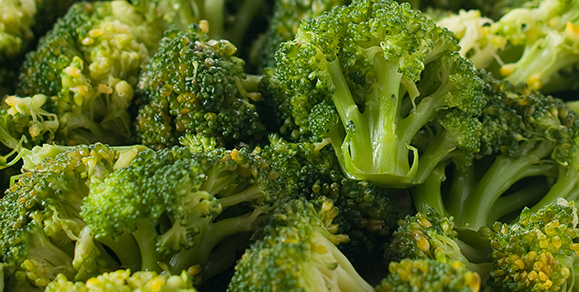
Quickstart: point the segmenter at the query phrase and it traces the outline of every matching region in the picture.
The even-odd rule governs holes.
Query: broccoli
[[[499,72],[506,79],[514,83],[522,82],[526,83],[533,89],[539,89],[544,92],[561,91],[566,87],[555,88],[548,85],[552,80],[556,80],[559,71],[568,67],[575,67],[579,59],[577,51],[577,45],[579,26],[579,5],[576,1],[556,0],[539,1],[531,5],[511,10],[490,27],[490,31],[499,38],[498,43],[501,50],[498,55],[501,59]],[[570,81],[567,86],[574,84]],[[555,83],[566,86],[559,82]]]
[[[60,273],[65,274],[68,278],[81,280],[119,266],[116,260],[108,254],[103,244],[115,244],[112,239],[99,242],[94,241],[94,235],[80,216],[81,205],[90,188],[104,179],[116,169],[124,167],[142,149],[141,145],[116,148],[98,144],[69,147],[47,145],[28,152],[25,157],[25,170],[11,188],[7,190],[0,202],[0,226],[3,231],[0,237],[0,253],[6,275],[7,285],[10,289],[38,290],[44,287]]]
[[[460,261],[453,261],[426,259],[420,259],[414,260],[408,259],[404,259],[399,262],[390,262],[389,269],[390,274],[376,287],[376,292],[397,291],[403,292],[408,291],[454,291],[477,292],[480,290],[481,280],[479,275],[466,269]]]
[[[467,12],[462,11],[457,15],[453,15],[439,20],[439,24],[453,30],[467,57],[471,58],[477,67],[486,69],[503,78],[515,84],[520,82],[528,84],[530,88],[540,90],[545,93],[566,91],[576,89],[578,85],[575,80],[577,75],[576,69],[578,60],[577,45],[579,26],[578,14],[579,6],[576,1],[558,0],[530,1],[523,5],[509,7],[513,8],[494,22],[490,19],[480,18],[480,11],[474,10]],[[463,31],[467,22],[470,33]]]
[[[470,62],[459,56],[456,42],[449,31],[436,26],[433,21],[410,9],[410,5],[387,1],[374,1],[366,0],[339,7],[315,19],[302,23],[294,40],[282,44],[276,56],[275,76],[283,94],[271,94],[276,109],[285,120],[280,130],[286,137],[319,142],[329,138],[347,178],[369,180],[380,186],[404,187],[421,183],[435,164],[450,157],[444,154],[422,161],[421,153],[436,147],[442,152],[478,152],[477,141],[472,139],[480,128],[477,117],[485,103],[482,91],[483,82],[477,76]],[[438,113],[446,117],[452,139],[442,139],[425,149],[417,149],[412,143],[414,136],[434,119]],[[437,134],[446,135],[446,129]]]
[[[50,27],[76,0],[43,1],[37,0],[26,0],[22,1],[12,0],[2,1],[2,11],[0,14],[0,64],[8,60],[14,59],[23,53],[33,42],[36,36],[42,35],[46,32],[46,28]]]
[[[573,201],[568,202],[561,198],[557,203],[547,205],[535,212],[528,208],[523,210],[518,221],[511,225],[504,223],[496,223],[490,228],[486,228],[485,232],[491,241],[492,252],[490,257],[493,263],[493,269],[490,273],[491,277],[488,284],[495,291],[575,291],[577,274],[576,266],[579,260],[579,245],[574,242],[579,235],[577,212]]]
[[[127,144],[132,137],[131,120],[128,109],[132,102],[137,79],[141,69],[155,51],[162,36],[169,23],[161,19],[148,19],[142,10],[147,7],[148,2],[139,2],[143,7],[138,7],[125,1],[79,3],[72,6],[69,10],[40,41],[36,50],[28,54],[22,67],[17,92],[18,96],[31,96],[42,93],[48,97],[43,109],[57,115],[60,124],[54,141],[60,144],[74,145],[82,143],[105,142],[112,144]]]
[[[454,36],[459,42],[461,56],[471,60],[476,68],[486,68],[494,61],[494,57],[499,49],[495,42],[498,42],[495,35],[489,32],[489,28],[494,22],[490,19],[481,15],[479,10],[461,10],[456,14],[447,15],[439,19],[434,19],[439,26],[447,28],[453,32]]]
[[[196,292],[197,290],[193,287],[192,282],[185,272],[174,276],[143,271],[132,273],[128,270],[118,270],[113,272],[105,273],[89,279],[84,282],[69,282],[65,274],[59,274],[56,279],[47,286],[45,292],[71,292],[69,291],[86,292],[117,291],[144,291],[167,292]]]
[[[492,268],[491,264],[486,258],[488,254],[487,250],[490,244],[488,238],[474,234],[469,234],[470,242],[463,241],[458,236],[458,232],[455,228],[454,222],[452,217],[444,217],[431,208],[423,212],[419,212],[414,215],[409,215],[399,222],[399,227],[393,234],[392,241],[388,243],[384,254],[385,261],[389,263],[396,262],[406,259],[416,260],[425,259],[444,261],[448,260],[452,262],[459,261],[470,271],[477,273],[484,281]]]
[[[266,40],[263,45],[263,52],[259,55],[261,68],[268,67],[275,67],[275,53],[282,42],[293,40],[296,34],[299,25],[301,21],[316,18],[335,7],[348,4],[352,1],[348,0],[316,0],[312,1],[296,0],[276,0],[273,8],[273,12],[270,20],[268,30],[265,36]]]
[[[117,256],[135,249],[141,262],[140,270],[160,271],[166,270],[174,274],[189,269],[196,282],[200,282],[233,264],[235,248],[245,245],[246,241],[237,241],[238,235],[252,231],[265,217],[274,201],[283,194],[282,183],[275,172],[267,166],[267,162],[245,148],[232,150],[216,148],[200,152],[192,151],[190,147],[182,146],[154,151],[143,152],[127,167],[117,170],[101,183],[91,189],[82,206],[81,215],[95,234],[97,240],[111,236],[117,239],[119,245],[110,247]]]
[[[253,103],[261,98],[257,91],[257,81],[246,77],[243,69],[244,61],[232,55],[236,52],[236,47],[227,40],[215,40],[209,39],[203,26],[192,25],[187,32],[169,30],[161,42],[159,50],[153,57],[141,75],[138,86],[142,97],[136,123],[137,138],[142,144],[158,149],[176,145],[179,137],[185,134],[201,134],[215,138],[219,146],[232,147],[241,143],[252,144],[266,137],[265,128],[261,121]]]
[[[322,197],[330,198],[340,211],[334,221],[340,228],[339,233],[348,235],[350,239],[347,243],[339,244],[339,249],[346,255],[357,269],[368,269],[371,263],[383,264],[377,260],[374,254],[383,252],[382,247],[396,227],[396,221],[401,217],[391,198],[398,200],[405,197],[400,191],[380,188],[368,181],[358,181],[345,178],[341,171],[332,147],[326,144],[318,144],[306,142],[294,143],[289,143],[276,134],[270,134],[270,145],[264,146],[259,155],[281,176],[286,184],[290,197],[302,197],[312,200]]]
[[[369,284],[356,272],[348,260],[335,245],[348,240],[347,236],[335,233],[339,227],[332,223],[332,219],[336,216],[338,211],[333,205],[332,200],[320,198],[311,202],[302,198],[287,201],[279,206],[266,224],[257,233],[257,240],[243,255],[235,267],[235,273],[229,285],[228,292],[243,291],[374,291],[373,287]]]
[[[258,33],[250,34],[255,27],[255,23],[259,23],[264,21],[262,13],[269,13],[271,1],[259,0],[174,0],[167,1],[152,0],[133,0],[132,2],[139,6],[143,3],[147,3],[147,8],[156,17],[162,17],[168,20],[179,19],[179,26],[186,27],[191,23],[197,23],[205,19],[208,23],[208,33],[210,38],[215,39],[225,39],[230,40],[235,46],[247,46],[251,43],[245,38],[255,38]]]
[[[480,134],[481,145],[478,159],[469,165],[451,164],[440,164],[423,185],[416,186],[410,190],[418,210],[422,211],[429,206],[436,209],[438,213],[454,217],[458,226],[476,230],[483,226],[490,226],[497,220],[509,220],[508,215],[517,214],[526,206],[535,206],[535,210],[540,207],[556,201],[557,196],[573,199],[575,186],[578,181],[576,145],[578,124],[578,116],[566,107],[563,101],[530,89],[525,84],[513,85],[508,82],[494,79],[491,74],[482,72],[481,77],[486,81],[485,92],[488,102],[480,118],[483,126]]]

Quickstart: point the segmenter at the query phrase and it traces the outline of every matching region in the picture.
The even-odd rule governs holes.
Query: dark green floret
[[[139,88],[143,99],[136,122],[137,137],[142,144],[158,149],[176,145],[179,137],[186,134],[200,134],[215,138],[219,146],[233,147],[241,142],[249,144],[266,138],[265,128],[260,119],[253,103],[260,100],[260,96],[256,91],[258,81],[247,77],[244,71],[244,61],[232,55],[238,50],[228,40],[211,40],[201,26],[192,26],[186,33],[175,30],[169,30],[161,42],[159,50],[153,57],[140,77]]]

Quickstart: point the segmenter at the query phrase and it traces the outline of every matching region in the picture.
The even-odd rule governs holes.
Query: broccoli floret
[[[66,15],[59,20],[50,32],[41,39],[36,50],[27,55],[21,71],[17,94],[21,96],[31,96],[37,94],[45,94],[48,98],[43,108],[47,111],[57,115],[60,123],[55,142],[74,145],[82,143],[105,142],[112,144],[126,144],[132,139],[131,120],[128,109],[132,102],[137,79],[141,69],[154,53],[168,23],[162,19],[148,19],[142,10],[149,7],[147,2],[138,2],[144,7],[138,7],[125,1],[79,3],[72,6]]]
[[[170,29],[161,42],[159,50],[153,57],[140,77],[139,85],[143,101],[137,117],[136,126],[137,137],[141,143],[157,149],[176,145],[179,137],[185,134],[200,134],[213,137],[217,140],[218,145],[232,147],[242,142],[250,144],[265,138],[265,127],[261,122],[253,102],[258,101],[261,95],[252,90],[248,83],[257,83],[247,79],[243,69],[244,60],[233,56],[237,48],[227,40],[210,40],[202,27],[193,25],[186,33]]]
[[[279,0],[275,2],[267,33],[265,36],[266,40],[263,45],[263,52],[259,56],[262,69],[263,67],[275,67],[275,53],[282,42],[294,40],[299,24],[304,20],[317,18],[325,12],[329,11],[335,7],[349,4],[351,0],[316,0],[312,1],[306,0]]]
[[[396,262],[406,259],[423,259],[459,261],[469,270],[478,274],[483,280],[487,277],[492,266],[487,260],[489,241],[486,237],[470,233],[469,237],[477,242],[467,242],[460,240],[452,217],[446,217],[442,216],[433,209],[429,208],[424,212],[419,212],[411,216],[409,215],[399,222],[399,228],[394,232],[392,241],[388,243],[384,256],[387,263]]]
[[[483,226],[490,226],[497,220],[509,220],[509,214],[516,216],[523,207],[536,205],[535,209],[555,201],[557,197],[573,198],[575,186],[579,178],[576,167],[576,140],[578,121],[577,115],[566,107],[562,101],[529,89],[525,84],[513,85],[506,81],[495,80],[490,74],[481,73],[486,82],[485,91],[488,102],[480,118],[482,122],[480,157],[469,166],[454,164],[441,164],[424,183],[411,189],[415,204],[420,212],[427,206],[435,208],[439,213],[454,217],[458,226],[476,230]]]
[[[37,290],[44,287],[60,273],[66,274],[68,278],[81,280],[109,269],[119,268],[119,264],[107,253],[103,243],[108,244],[115,241],[96,242],[92,233],[80,216],[81,205],[91,186],[100,182],[116,169],[125,166],[129,157],[135,157],[141,146],[129,146],[125,148],[113,148],[100,144],[69,147],[48,145],[43,149],[38,148],[26,155],[26,170],[6,193],[0,202],[0,226],[3,231],[0,237],[1,262],[4,262],[8,288]]]
[[[69,282],[65,274],[59,274],[56,279],[47,286],[45,292],[68,292],[72,291],[79,292],[123,291],[129,292],[134,291],[176,292],[195,292],[197,291],[193,286],[191,279],[187,276],[186,272],[174,276],[152,272],[141,271],[133,273],[129,269],[125,270],[118,270],[113,272],[105,273],[89,279],[84,282]]]
[[[350,179],[369,180],[378,185],[402,187],[420,183],[423,175],[416,179],[416,173],[428,172],[427,168],[439,161],[421,162],[421,153],[429,149],[418,149],[411,143],[417,132],[432,121],[437,114],[448,111],[447,115],[469,120],[474,127],[463,127],[461,136],[470,136],[478,130],[477,118],[484,104],[483,83],[476,75],[471,63],[457,54],[458,47],[450,32],[435,25],[433,21],[410,9],[410,5],[387,1],[355,1],[350,6],[341,6],[316,19],[302,23],[293,41],[283,43],[277,54],[275,72],[282,88],[288,88],[275,102],[278,110],[288,117],[280,131],[287,137],[317,142],[330,138],[344,172]],[[450,152],[461,147],[462,140],[449,140],[447,145],[442,145]],[[478,140],[465,142],[476,144]],[[445,155],[438,160],[446,160]]]
[[[0,60],[13,57],[21,53],[26,44],[31,41],[34,35],[31,28],[35,21],[35,16],[37,12],[37,4],[35,0],[21,1],[14,0],[12,1],[2,1],[2,11],[0,15]]]
[[[50,0],[46,1],[34,0],[26,0],[22,1],[12,0],[2,1],[2,10],[0,13],[0,64],[8,64],[3,62],[13,59],[19,56],[34,42],[35,38],[42,35],[51,27],[58,17],[62,16],[67,10],[76,0]]]
[[[321,199],[308,202],[302,198],[286,202],[280,205],[261,230],[257,232],[257,240],[244,254],[235,267],[236,271],[229,285],[228,292],[243,291],[374,291],[372,286],[362,279],[347,259],[335,245],[348,240],[346,235],[335,234],[339,227],[331,222],[338,212],[330,199]]]
[[[576,290],[577,267],[579,246],[574,242],[579,236],[577,213],[574,203],[561,199],[556,203],[550,204],[534,212],[527,208],[523,210],[518,221],[511,225],[507,224],[495,223],[492,229],[487,228],[486,232],[491,240],[493,269],[490,273],[491,277],[488,284],[495,291],[567,291]]]
[[[383,252],[382,247],[396,227],[396,222],[399,218],[399,212],[392,202],[391,198],[398,200],[405,197],[399,190],[379,188],[369,181],[358,181],[345,178],[342,173],[332,147],[322,143],[318,144],[309,142],[289,143],[276,134],[270,134],[270,145],[263,147],[260,154],[283,179],[291,197],[303,197],[311,200],[321,197],[329,197],[340,211],[334,222],[340,226],[340,233],[348,235],[351,239],[346,243],[342,244],[338,247],[350,260],[357,269],[368,269],[370,263],[383,264],[377,260],[374,254]]]
[[[399,262],[392,262],[388,265],[390,274],[376,287],[376,292],[396,291],[400,292],[415,291],[452,291],[477,292],[480,290],[481,280],[479,275],[470,271],[459,261],[441,261],[430,259],[420,259],[414,260],[408,259],[404,259]]]
[[[233,264],[234,260],[228,262],[229,255],[236,250],[230,246],[243,246],[246,242],[235,242],[235,236],[254,230],[271,208],[273,201],[283,194],[282,184],[264,160],[244,148],[237,150],[226,150],[219,148],[204,152],[193,152],[188,146],[141,153],[129,166],[116,171],[102,183],[91,189],[82,207],[82,215],[98,239],[112,236],[118,239],[118,246],[111,248],[115,254],[119,255],[134,247],[130,244],[124,245],[123,235],[129,234],[137,244],[142,264],[140,270],[160,271],[164,269],[175,274],[194,266],[196,281],[202,281]]]

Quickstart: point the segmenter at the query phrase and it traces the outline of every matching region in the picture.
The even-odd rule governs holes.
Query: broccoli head
[[[94,235],[87,227],[80,215],[81,205],[91,186],[100,182],[116,169],[122,167],[140,151],[140,146],[129,146],[125,148],[108,147],[102,144],[69,147],[48,145],[43,148],[39,147],[25,155],[25,170],[11,188],[7,190],[0,202],[0,226],[3,231],[0,237],[0,253],[6,275],[7,285],[10,289],[38,290],[44,287],[61,272],[70,278],[82,280],[110,269],[118,268],[120,264],[107,253],[103,243],[94,241]]]
[[[339,250],[336,245],[347,240],[348,236],[337,234],[338,226],[332,223],[332,219],[336,216],[338,211],[333,205],[331,200],[322,198],[309,202],[302,198],[281,203],[269,220],[257,233],[257,240],[244,254],[235,267],[236,271],[229,285],[228,292],[243,291],[374,291],[372,286],[362,279],[345,256]]]
[[[573,201],[569,202],[561,198],[557,203],[546,205],[535,212],[527,208],[523,210],[518,221],[512,224],[495,223],[491,228],[484,229],[490,239],[492,250],[491,257],[494,267],[490,273],[491,277],[488,283],[495,291],[575,291],[577,273],[576,266],[579,260],[579,245],[575,242],[579,235],[577,212]]]
[[[76,3],[68,11],[40,41],[36,50],[27,55],[21,70],[17,93],[21,96],[31,96],[44,93],[48,98],[44,106],[45,110],[58,116],[60,124],[56,134],[58,143],[74,145],[84,143],[105,142],[111,144],[126,144],[132,140],[131,120],[128,110],[133,101],[134,91],[140,71],[156,50],[163,33],[170,23],[161,18],[147,18],[147,9],[152,9],[147,1],[134,4],[124,1],[100,1],[89,3]],[[169,9],[178,9],[178,7],[165,7]],[[180,19],[172,19],[176,22]]]
[[[485,103],[482,91],[483,82],[476,75],[471,63],[457,54],[459,47],[449,31],[436,26],[434,22],[408,6],[391,1],[367,1],[356,1],[348,6],[340,6],[319,18],[301,23],[294,40],[282,44],[276,56],[275,74],[283,94],[272,94],[275,106],[285,120],[280,130],[287,137],[318,142],[329,138],[346,176],[358,180],[369,180],[378,185],[402,187],[421,183],[431,166],[449,158],[443,154],[435,160],[421,162],[421,153],[430,150],[417,148],[412,142],[415,135],[432,121],[436,115],[445,113],[449,120],[458,119],[465,121],[456,132],[459,136],[444,143],[433,143],[432,147],[442,147],[448,154],[455,150],[477,152],[477,140],[472,141],[480,127],[477,117]],[[443,136],[445,131],[438,131]]]
[[[233,56],[237,48],[227,40],[210,40],[203,27],[194,25],[186,32],[169,30],[161,42],[159,50],[153,57],[140,77],[139,86],[143,96],[136,123],[137,137],[142,143],[156,149],[176,145],[179,137],[185,134],[199,134],[215,137],[220,146],[233,146],[242,142],[249,144],[265,138],[265,128],[258,115],[253,102],[259,100],[259,93],[246,90],[246,86],[243,60]]]
[[[274,200],[283,194],[281,182],[262,159],[247,149],[227,150],[219,148],[197,153],[184,146],[153,151],[142,152],[129,166],[116,171],[102,183],[92,188],[83,205],[81,214],[95,234],[97,240],[111,236],[117,239],[118,245],[111,248],[115,254],[121,255],[135,248],[141,261],[140,270],[160,271],[164,269],[172,273],[179,273],[190,268],[197,281],[202,281],[233,264],[235,248],[246,244],[247,240],[235,240],[236,236],[252,231],[270,210]]]

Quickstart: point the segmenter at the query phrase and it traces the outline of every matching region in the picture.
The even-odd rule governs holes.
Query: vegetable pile
[[[400,1],[384,0],[122,0],[108,1],[0,0],[0,187],[0,291],[281,291],[379,291],[579,291],[579,218],[576,205],[579,198],[579,32],[579,2],[575,0]]]

